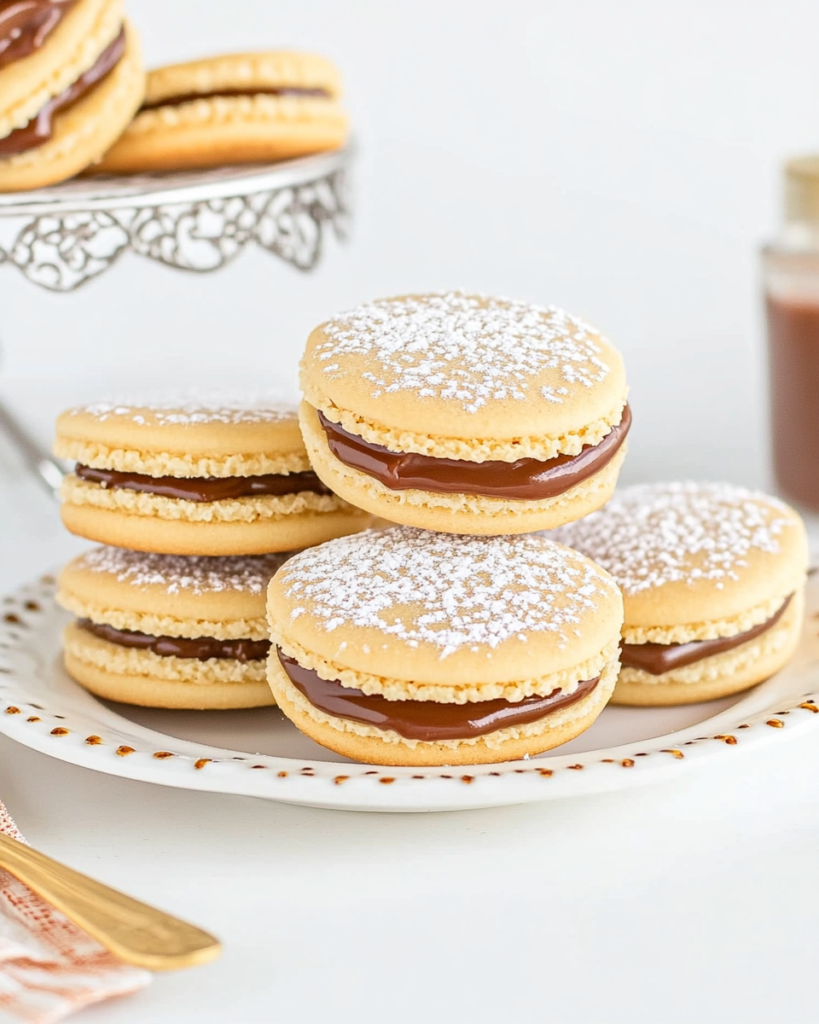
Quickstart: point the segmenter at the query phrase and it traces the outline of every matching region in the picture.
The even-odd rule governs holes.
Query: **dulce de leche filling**
[[[656,676],[672,670],[690,665],[704,659],[736,648],[763,634],[770,629],[781,619],[793,596],[791,594],[776,613],[768,620],[742,633],[729,637],[675,644],[647,643],[641,644],[621,644],[621,666],[642,670]]]
[[[559,496],[602,470],[613,458],[625,440],[632,422],[630,408],[626,404],[619,423],[596,446],[586,445],[576,456],[562,455],[543,461],[525,457],[514,462],[488,461],[481,463],[409,453],[394,452],[382,446],[368,442],[331,421],[318,409],[318,416],[332,454],[342,463],[367,474],[393,490],[417,489],[436,493],[464,493],[490,497],[520,500],[542,500]]]
[[[251,86],[243,88],[223,88],[210,92],[193,92],[171,96],[157,100],[144,102],[140,110],[144,111],[166,106],[176,106],[202,99],[224,98],[243,96],[265,95],[322,98],[330,98],[331,94],[328,90],[318,87],[302,87],[290,86],[268,87],[256,87]]]
[[[94,623],[87,619],[79,619],[76,625],[99,638],[123,647],[149,650],[160,656],[171,656],[205,661],[213,658],[234,659],[242,663],[263,660],[268,655],[270,644],[268,640],[235,639],[231,640],[203,637],[191,638],[156,636],[128,630],[120,630],[106,624]]]
[[[78,0],[4,0],[0,0],[0,68],[29,56],[41,47],[69,10],[76,4]]]
[[[38,147],[49,141],[53,135],[53,119],[56,114],[64,111],[84,97],[110,73],[124,54],[126,44],[125,31],[123,28],[119,34],[98,58],[94,65],[84,73],[62,93],[48,100],[35,117],[26,124],[0,139],[0,157],[18,154]]]
[[[589,694],[596,687],[600,677],[581,682],[573,693],[564,696],[559,688],[547,696],[529,696],[515,703],[501,699],[459,704],[411,700],[391,701],[379,695],[366,695],[337,681],[325,681],[313,670],[305,668],[277,648],[277,654],[282,668],[292,683],[313,706],[330,715],[393,731],[407,739],[430,742],[467,739],[483,735],[504,728],[532,723],[555,711],[570,706]]]
[[[104,488],[125,489],[149,493],[159,496],[198,502],[208,502],[254,496],[282,496],[305,492],[326,495],[332,493],[312,471],[288,474],[273,474],[245,477],[209,478],[153,477],[148,475],[94,468],[79,464],[75,468],[76,475],[81,479],[100,484]]]

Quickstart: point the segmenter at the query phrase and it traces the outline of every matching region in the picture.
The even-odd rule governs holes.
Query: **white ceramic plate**
[[[688,707],[649,709],[608,707],[590,730],[559,750],[527,760],[466,768],[380,768],[346,761],[303,737],[276,709],[222,712],[180,712],[136,708],[99,701],[77,686],[61,668],[60,631],[68,616],[53,603],[54,579],[47,576],[6,599],[0,607],[0,731],[21,743],[65,761],[118,776],[175,787],[246,795],[312,806],[354,810],[412,811],[472,808],[550,799],[576,794],[614,790],[665,778],[769,742],[781,743],[797,731],[819,726],[819,642],[816,620],[819,609],[819,575],[809,581],[805,635],[799,651],[787,669],[745,695]]]

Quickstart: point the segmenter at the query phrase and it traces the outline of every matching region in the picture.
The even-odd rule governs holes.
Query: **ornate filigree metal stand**
[[[81,179],[33,192],[0,195],[0,264],[14,265],[31,281],[54,292],[70,292],[100,275],[128,251],[185,271],[208,272],[224,266],[252,241],[300,270],[311,270],[320,259],[326,233],[330,228],[339,239],[345,237],[348,214],[345,177],[351,151],[344,150],[266,166],[236,167],[197,172]]]

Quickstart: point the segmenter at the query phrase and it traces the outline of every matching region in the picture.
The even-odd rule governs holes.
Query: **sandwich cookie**
[[[62,521],[71,532],[99,542],[142,551],[191,555],[256,554],[292,550],[359,530],[369,525],[370,517],[331,493],[312,471],[300,434],[295,409],[267,396],[206,395],[74,407],[58,418],[55,454],[78,463],[62,486]]]
[[[270,687],[282,711],[302,732],[334,752],[368,763],[409,766],[490,763],[534,755],[572,739],[593,723],[611,695],[617,677],[622,605],[620,593],[608,574],[582,555],[540,537],[463,537],[392,527],[330,542],[293,556],[274,576],[267,595],[272,642],[268,668]]]
[[[567,523],[601,507],[613,492],[626,450],[625,440],[631,421],[623,362],[617,350],[591,327],[559,309],[457,292],[407,296],[372,302],[335,317],[311,333],[302,363],[303,402],[300,411],[301,430],[315,471],[330,488],[354,504],[390,521],[438,531],[463,534],[526,533]]]
[[[548,535],[585,553],[610,571],[623,591],[625,612],[620,675],[612,702],[633,705],[685,704],[726,696],[751,687],[776,673],[792,655],[801,635],[808,554],[805,530],[799,515],[776,499],[727,484],[674,483],[636,486],[622,490],[602,511]]]
[[[83,170],[106,151],[124,130],[142,101],[146,84],[138,40],[132,26],[124,21],[122,0],[6,0],[0,3],[0,192],[31,189],[59,182]]]
[[[274,703],[264,677],[269,643],[264,613],[266,584],[286,556],[191,558],[144,554],[101,546],[69,562],[59,577],[58,603],[78,616],[64,631],[64,655],[67,672],[85,688],[103,698],[150,707],[197,709],[223,709],[256,707]]]
[[[97,170],[114,173],[200,168],[257,161],[275,161],[342,147],[347,140],[348,120],[339,100],[341,89],[339,71],[328,59],[309,53],[272,52],[228,55],[160,68],[149,73],[144,104],[131,125],[98,165]]]

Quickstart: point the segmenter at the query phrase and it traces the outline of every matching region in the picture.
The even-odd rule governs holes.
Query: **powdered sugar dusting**
[[[371,356],[373,369],[362,375],[373,384],[373,397],[404,391],[460,403],[464,410],[473,414],[493,400],[540,400],[559,405],[581,388],[592,388],[606,380],[611,368],[600,356],[602,350],[597,333],[584,322],[555,307],[542,307],[512,300],[473,295],[458,291],[370,302],[334,317],[323,329],[328,338],[317,346],[316,355],[325,374],[339,378],[346,373],[340,358],[351,353]],[[548,370],[557,370],[556,383],[533,388],[532,378]]]
[[[579,521],[549,532],[548,537],[578,549],[608,570],[626,594],[631,595],[672,582],[709,579],[721,590],[727,580],[736,580],[751,550],[778,553],[780,533],[794,524],[785,505],[771,497],[728,484],[683,482],[632,486],[617,493],[605,508]]]
[[[178,424],[185,425],[214,423],[235,424],[279,421],[297,416],[296,405],[276,392],[245,392],[214,390],[188,390],[109,399],[71,410],[72,414],[85,413],[104,421],[113,417],[126,418],[137,424],[143,425],[149,422],[145,415],[146,410],[151,414],[150,422],[166,425]]]
[[[415,647],[421,642],[434,645],[443,657],[461,649],[487,645],[491,650],[512,639],[524,643],[531,632],[556,632],[562,645],[575,636],[581,619],[611,599],[616,590],[612,581],[584,558],[539,536],[473,537],[436,534],[401,526],[381,531],[369,531],[330,542],[296,555],[281,570],[284,592],[295,603],[290,616],[295,619],[309,611],[329,633],[341,626],[370,627]]]
[[[115,575],[119,582],[126,582],[136,587],[161,585],[169,594],[184,592],[199,594],[227,591],[262,594],[274,573],[287,558],[286,553],[257,556],[224,556],[218,557],[162,555],[136,552],[113,547],[97,547],[80,557],[76,567],[97,572]]]

